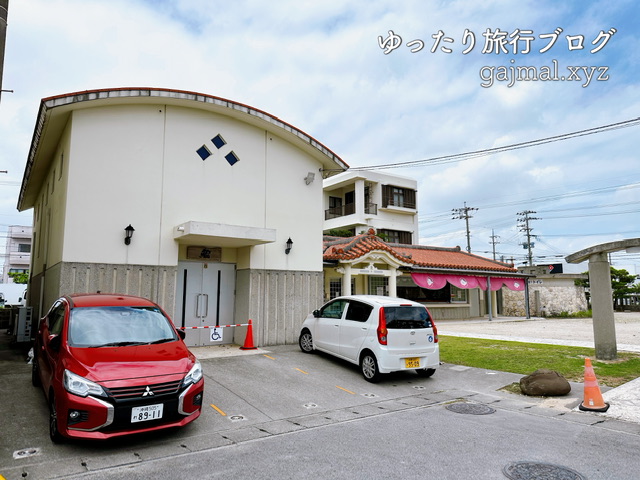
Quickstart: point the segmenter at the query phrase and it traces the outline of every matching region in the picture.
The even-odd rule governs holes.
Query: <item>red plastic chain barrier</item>
[[[247,326],[250,324],[248,323],[246,324],[240,324],[220,325],[209,326],[195,327],[177,327],[175,328],[183,330],[190,329],[199,329],[220,328],[232,327],[243,326]]]

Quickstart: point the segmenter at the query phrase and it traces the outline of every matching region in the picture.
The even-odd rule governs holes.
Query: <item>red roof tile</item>
[[[517,272],[513,265],[500,262],[473,254],[461,251],[459,247],[451,248],[414,245],[388,244],[374,234],[371,231],[367,233],[352,237],[335,237],[325,236],[323,240],[323,261],[334,261],[355,260],[373,251],[382,251],[386,252],[401,262],[417,269],[430,268],[464,270],[481,270],[494,272],[513,273]]]

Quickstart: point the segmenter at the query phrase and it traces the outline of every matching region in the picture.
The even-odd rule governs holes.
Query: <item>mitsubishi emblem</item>
[[[147,386],[145,391],[142,396],[144,397],[147,396],[153,396],[154,394],[150,388],[151,387]]]

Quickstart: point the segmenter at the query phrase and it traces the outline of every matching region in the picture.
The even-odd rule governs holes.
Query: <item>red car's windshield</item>
[[[69,322],[68,339],[69,346],[83,348],[113,346],[140,345],[167,342],[177,340],[177,336],[169,321],[158,308],[150,307],[123,307],[119,306],[103,307],[77,307],[72,309]]]

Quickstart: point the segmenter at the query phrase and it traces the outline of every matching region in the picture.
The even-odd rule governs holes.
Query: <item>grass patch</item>
[[[591,348],[527,343],[440,335],[440,359],[447,363],[527,375],[541,368],[555,370],[570,381],[583,382],[585,357],[590,357],[599,383],[613,388],[640,377],[640,355],[626,352],[618,352],[618,359],[614,361],[600,361],[595,359],[595,350]]]

